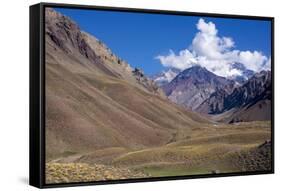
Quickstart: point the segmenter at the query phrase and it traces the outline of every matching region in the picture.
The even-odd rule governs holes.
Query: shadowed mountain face
[[[198,112],[208,114],[217,114],[222,113],[225,109],[224,102],[225,98],[229,95],[229,93],[223,89],[218,89],[218,90],[211,94],[209,98],[208,98],[204,101],[200,105],[197,109]]]
[[[229,94],[231,93],[235,86],[235,82],[222,77],[216,75],[204,68],[199,66],[195,66],[185,70],[180,73],[168,84],[162,87],[164,91],[170,100],[178,104],[196,111],[201,108],[199,106],[215,92],[220,91],[224,91]]]
[[[149,146],[155,146],[164,144],[170,141],[171,139],[176,140],[185,137],[192,128],[196,128],[209,121],[196,114],[188,111],[168,101],[159,88],[138,69],[132,69],[130,65],[112,53],[110,49],[104,44],[93,36],[81,31],[76,23],[51,9],[46,9],[46,32],[45,36],[46,40],[46,152],[47,160],[66,154],[70,151],[78,151],[80,152],[111,147],[120,147],[130,149],[145,148]]]
[[[224,110],[228,110],[234,107],[243,107],[248,105],[252,105],[258,102],[258,101],[266,99],[271,100],[271,72],[269,71],[263,71],[261,72],[256,74],[251,78],[244,84],[242,86],[235,89],[232,94],[229,95],[225,100],[224,106]]]
[[[201,113],[205,113],[219,116],[213,118],[215,119],[217,118],[221,121],[234,123],[232,122],[269,120],[271,119],[271,97],[272,93],[271,88],[272,87],[271,80],[271,71],[263,71],[256,74],[247,81],[243,85],[235,87],[231,93],[222,88],[218,89],[207,98],[196,110]]]
[[[256,74],[251,78],[243,85],[235,89],[232,94],[231,94],[224,99],[224,111],[230,111],[233,113],[230,118],[223,119],[224,121],[235,122],[245,121],[266,120],[271,120],[271,104],[272,94],[271,71],[262,71]]]

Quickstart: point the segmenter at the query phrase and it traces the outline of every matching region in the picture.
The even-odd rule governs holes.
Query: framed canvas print
[[[244,175],[265,174],[274,172],[274,30],[274,19],[270,17],[248,16],[140,9],[42,3],[30,7],[30,184],[41,188],[67,186],[166,180]]]

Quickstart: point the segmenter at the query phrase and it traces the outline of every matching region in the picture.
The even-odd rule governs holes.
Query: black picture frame
[[[270,174],[274,173],[274,17],[267,17],[243,15],[220,14],[210,13],[189,12],[151,9],[141,9],[118,7],[111,7],[83,5],[48,3],[40,3],[35,5],[30,6],[30,69],[30,117],[30,137],[29,174],[29,184],[39,188],[49,188],[58,187],[77,186],[94,185],[107,184],[126,183],[141,182],[162,181],[183,179],[206,178],[220,177],[237,176],[251,175],[266,174]],[[45,21],[45,7],[59,8],[63,8],[95,10],[116,11],[120,12],[147,13],[171,15],[194,16],[201,16],[217,18],[245,19],[252,20],[263,20],[271,22],[271,62],[272,80],[271,125],[271,136],[272,148],[271,146],[272,169],[268,171],[242,172],[236,173],[227,173],[200,175],[172,176],[170,177],[145,178],[139,179],[113,180],[108,181],[86,182],[70,183],[48,184],[45,183],[45,34],[45,29],[44,25]]]

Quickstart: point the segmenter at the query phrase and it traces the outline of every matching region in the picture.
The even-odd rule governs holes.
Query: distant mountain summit
[[[187,69],[178,74],[171,82],[163,87],[164,91],[170,100],[176,103],[185,107],[196,111],[201,104],[207,99],[209,98],[211,94],[222,89],[230,94],[235,86],[235,81],[227,79],[223,77],[218,76],[204,68],[200,66],[194,66]]]
[[[244,83],[256,73],[252,70],[248,69],[243,65],[245,64],[239,63],[238,62],[233,64],[232,65],[232,69],[236,69],[241,72],[241,75],[235,75],[231,77],[230,78],[234,80],[240,84],[243,84]]]
[[[174,68],[168,68],[170,69],[161,72],[161,73],[151,76],[151,79],[160,87],[161,87],[167,84],[175,78],[181,71],[181,70]]]

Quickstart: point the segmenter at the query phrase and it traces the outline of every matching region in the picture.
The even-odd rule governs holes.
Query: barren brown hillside
[[[69,19],[50,9],[46,10],[46,99],[47,121],[47,159],[61,155],[67,151],[75,152],[83,150],[97,149],[108,147],[116,147],[143,148],[149,146],[158,146],[166,143],[176,135],[178,138],[183,137],[193,128],[200,126],[200,123],[208,122],[207,120],[191,112],[185,110],[169,102],[149,79],[139,81],[130,66],[112,53],[98,40],[86,33],[80,31],[79,27]],[[179,130],[185,133],[178,134]]]

